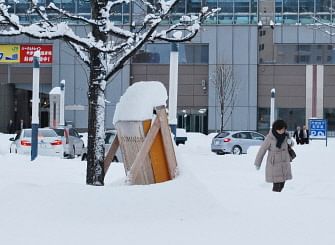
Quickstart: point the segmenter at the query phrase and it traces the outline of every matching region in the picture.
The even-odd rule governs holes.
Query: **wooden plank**
[[[137,155],[141,148],[145,139],[146,134],[143,128],[143,121],[120,121],[115,125],[118,131],[118,136],[123,157],[125,170],[126,175],[129,175],[132,166],[135,160]],[[140,170],[135,179],[133,177],[131,184],[151,184],[155,183],[149,155],[147,155],[144,160],[140,169]],[[147,120],[150,125],[152,120]]]
[[[161,131],[159,130],[150,149],[149,153],[151,162],[152,169],[154,177],[155,183],[159,183],[167,181],[171,179],[169,171],[168,164],[165,153]],[[145,123],[143,125],[145,133],[146,132],[148,132],[151,126],[151,124]]]
[[[174,149],[172,141],[170,128],[168,124],[166,111],[165,106],[160,106],[155,108],[157,116],[160,122],[160,129],[162,136],[166,157],[168,164],[171,179],[175,178],[177,163]]]
[[[147,134],[145,139],[130,169],[128,178],[130,182],[130,183],[134,183],[134,181],[139,173],[144,161],[145,157],[147,157],[151,147],[158,132],[160,127],[160,122],[158,118],[156,118],[150,129]]]
[[[117,150],[119,146],[119,141],[117,135],[116,136],[113,141],[105,158],[104,163],[104,173],[106,174],[110,165],[113,160]]]

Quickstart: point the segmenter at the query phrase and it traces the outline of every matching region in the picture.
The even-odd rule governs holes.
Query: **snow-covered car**
[[[82,139],[82,135],[79,134],[77,130],[71,127],[56,127],[58,128],[53,128],[57,135],[61,137],[62,139],[64,150],[64,157],[69,158],[73,158],[76,156],[81,156],[85,147],[84,146],[84,142]]]
[[[230,153],[240,155],[238,154],[247,153],[247,151],[250,146],[254,146],[261,145],[265,138],[265,136],[257,132],[251,131],[225,131],[217,134],[213,139],[211,145],[211,151],[217,154],[223,154]]]
[[[59,137],[53,129],[47,128],[38,128],[38,155],[54,156],[58,156],[63,157],[63,146],[61,137]],[[8,140],[12,141],[10,148],[10,153],[27,154],[31,154],[31,141],[32,129],[22,129],[16,136],[15,138],[11,138]]]
[[[105,154],[106,156],[116,136],[116,130],[108,130],[106,131],[105,132]],[[118,162],[123,161],[122,155],[120,149],[121,148],[119,148],[116,153],[113,160],[114,162]],[[87,148],[85,148],[82,157],[82,161],[87,160]]]

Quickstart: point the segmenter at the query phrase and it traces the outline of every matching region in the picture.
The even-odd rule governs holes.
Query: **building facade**
[[[289,129],[293,130],[296,126],[306,124],[306,120],[311,117],[328,118],[329,130],[335,130],[335,83],[333,79],[335,75],[335,48],[332,36],[310,24],[314,23],[313,16],[329,23],[335,22],[335,16],[332,12],[333,1],[327,0],[280,0],[181,0],[170,17],[164,24],[168,25],[173,23],[185,13],[198,13],[202,6],[220,7],[221,11],[207,20],[196,37],[191,42],[179,44],[178,126],[191,131],[208,133],[220,129],[220,107],[214,83],[216,68],[225,65],[231,66],[234,79],[238,84],[236,91],[236,100],[229,114],[224,117],[225,129],[237,130],[244,129],[266,131],[269,127],[270,92],[272,88],[276,88],[276,116],[288,121]],[[66,107],[65,120],[81,129],[87,128],[87,88],[88,74],[87,69],[66,44],[60,41],[43,41],[22,37],[0,37],[0,49],[5,49],[14,45],[48,45],[52,47],[52,62],[41,64],[41,127],[50,125],[48,93],[64,79],[66,83],[65,101]],[[168,89],[170,44],[164,43],[146,44],[129,63],[107,86],[106,97],[106,128],[113,128],[112,120],[116,104],[127,87],[136,81],[161,81]],[[14,120],[17,124],[22,118],[29,127],[31,111],[32,64],[22,62],[10,63],[0,61],[0,110],[2,117],[0,121],[0,131],[5,132],[8,120]],[[139,21],[143,14],[134,6],[122,5],[112,18],[116,23],[127,28],[130,22]],[[85,16],[90,14],[89,2],[82,0],[71,1],[59,0],[51,2],[69,11]],[[19,18],[29,23],[35,16],[28,16],[24,10],[28,3],[24,1],[7,1]],[[77,32],[86,33],[90,32],[85,25],[73,22],[73,26]],[[40,4],[49,4],[41,0]]]

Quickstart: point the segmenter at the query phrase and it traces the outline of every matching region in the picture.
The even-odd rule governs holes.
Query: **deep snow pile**
[[[335,225],[335,180],[334,176],[335,166],[333,159],[335,140],[331,139],[326,149],[324,141],[312,141],[310,145],[296,146],[297,158],[292,165],[294,180],[288,181],[282,193],[272,193],[270,184],[264,183],[264,165],[259,172],[255,170],[253,163],[257,148],[252,148],[247,155],[236,156],[232,155],[218,156],[210,152],[211,137],[193,133],[188,135],[187,143],[176,148],[180,175],[173,181],[154,185],[142,186],[128,186],[124,184],[125,176],[122,163],[112,163],[106,178],[106,187],[85,186],[86,165],[78,159],[71,160],[46,157],[40,157],[34,162],[29,162],[29,156],[12,155],[8,153],[9,135],[0,134],[0,244],[68,245],[79,244],[84,245],[101,243],[110,244],[202,244],[241,244],[274,245],[278,244],[330,245],[334,244],[335,236],[333,229]]]

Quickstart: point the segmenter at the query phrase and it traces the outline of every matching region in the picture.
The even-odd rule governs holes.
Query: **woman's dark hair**
[[[283,120],[278,120],[274,121],[274,122],[272,126],[272,128],[276,130],[280,130],[284,128],[287,129],[287,125],[285,121]]]

